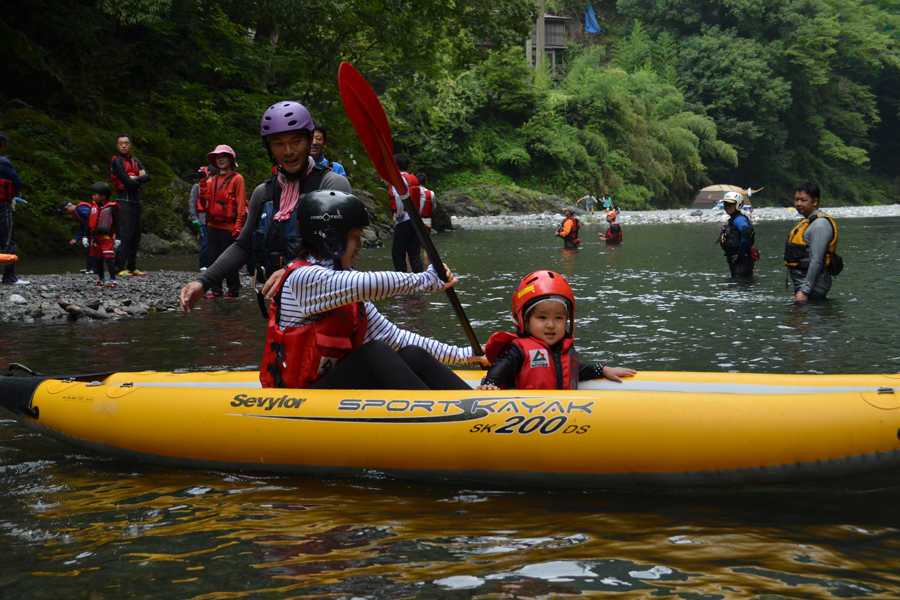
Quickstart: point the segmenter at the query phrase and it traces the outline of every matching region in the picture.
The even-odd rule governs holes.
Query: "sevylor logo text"
[[[238,407],[243,406],[249,408],[263,408],[268,411],[276,407],[281,408],[297,408],[307,400],[304,398],[296,398],[285,395],[281,397],[254,397],[244,394],[240,394],[235,396],[233,400],[230,404],[234,407]]]

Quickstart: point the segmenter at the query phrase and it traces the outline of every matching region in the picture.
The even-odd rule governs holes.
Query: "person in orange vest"
[[[580,222],[574,217],[575,207],[566,207],[564,210],[565,218],[555,235],[562,238],[564,242],[564,248],[569,249],[577,249],[580,242],[578,236],[578,232],[580,228]]]
[[[116,201],[120,206],[118,237],[120,245],[116,253],[116,266],[120,274],[126,276],[143,276],[147,274],[136,268],[136,258],[141,236],[141,214],[142,210],[140,194],[142,185],[152,179],[139,160],[131,155],[133,145],[130,136],[126,134],[119,134],[116,142],[118,154],[110,159],[111,180],[116,191]]]
[[[5,156],[10,137],[0,132],[0,254],[15,255],[16,243],[14,234],[13,205],[22,190],[22,183],[10,160]],[[2,279],[2,284],[10,284],[27,285],[31,282],[18,278],[15,274],[15,261],[10,261],[4,267]]]
[[[247,217],[247,203],[245,185],[242,175],[233,170],[238,166],[234,150],[229,145],[219,145],[207,155],[209,164],[218,169],[218,173],[208,178],[205,192],[202,196],[202,205],[207,215],[207,237],[208,259],[212,264],[222,255],[240,234]],[[239,270],[228,273],[225,277],[227,288],[225,299],[234,299],[238,297],[240,287]],[[220,279],[210,286],[207,298],[222,297],[222,280]]]

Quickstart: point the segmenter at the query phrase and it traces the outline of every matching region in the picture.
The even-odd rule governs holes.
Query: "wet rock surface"
[[[181,289],[185,284],[196,279],[196,273],[180,271],[151,271],[145,276],[120,277],[116,288],[96,286],[96,276],[91,274],[27,275],[31,285],[0,285],[0,322],[11,321],[29,322],[61,320],[75,321],[81,319],[105,320],[141,317],[158,312],[172,312],[180,310],[178,297]],[[252,284],[248,277],[242,276],[243,293],[250,293]]]

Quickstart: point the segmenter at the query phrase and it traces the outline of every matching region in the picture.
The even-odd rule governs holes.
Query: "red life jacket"
[[[0,202],[12,202],[15,197],[15,187],[12,180],[0,178]]]
[[[114,233],[114,210],[118,210],[119,206],[114,202],[110,202],[101,207],[96,204],[92,204],[89,219],[89,232],[93,235],[110,235]]]
[[[298,260],[287,269],[279,284],[278,292],[270,305],[270,312],[260,376],[262,387],[309,388],[325,375],[344,358],[363,343],[367,328],[367,319],[364,303],[358,302],[338,307],[321,314],[318,320],[299,326],[279,327],[281,295],[289,274],[298,268],[311,265],[307,261]]]
[[[420,188],[420,194],[419,211],[422,218],[431,218],[433,215],[433,200],[434,192],[424,188]]]
[[[607,244],[616,243],[622,243],[622,230],[620,225],[616,224],[618,227],[618,231],[617,235],[613,238],[612,231],[612,225],[607,230],[605,236],[605,240]]]
[[[217,175],[207,184],[207,200],[206,204],[207,216],[208,221],[223,222],[236,222],[237,218],[237,200],[234,195],[231,187],[225,188],[228,182],[238,174],[236,172],[232,172],[224,177]]]
[[[522,367],[515,377],[515,389],[578,389],[578,370],[575,352],[572,348],[574,341],[571,337],[563,339],[560,358],[560,364],[556,364],[555,359],[547,344],[531,336],[521,337],[509,332],[498,332],[491,335],[485,347],[485,355],[492,364],[512,344],[518,346],[525,358]],[[557,367],[561,371],[558,377]]]
[[[113,163],[118,159],[122,161],[128,175],[133,178],[138,177],[140,169],[135,159],[131,157],[127,160],[120,156],[115,156],[110,159],[111,175],[111,179],[117,191],[126,191],[130,188],[126,188],[123,182],[117,177],[112,169]]]
[[[416,199],[420,197],[420,188],[419,183],[415,175],[407,173],[402,173],[402,177],[406,180],[409,195],[415,205]],[[397,207],[397,199],[398,193],[397,189],[392,186],[390,196],[390,207],[392,214],[396,215]]]

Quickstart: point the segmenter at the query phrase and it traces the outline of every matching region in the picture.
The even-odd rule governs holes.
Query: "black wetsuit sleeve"
[[[583,363],[578,360],[578,380],[583,381],[603,378],[603,372],[604,365],[597,363]]]
[[[494,385],[499,387],[505,383],[514,382],[515,375],[519,372],[524,362],[524,355],[517,345],[510,344],[504,353],[492,364],[483,380],[483,384],[487,384]]]
[[[213,284],[225,278],[232,273],[240,270],[248,261],[251,257],[252,251],[252,233],[258,229],[258,218],[265,193],[265,184],[259,184],[252,193],[249,205],[249,213],[242,229],[235,242],[230,245],[209,268],[196,279],[203,285],[204,290],[208,290]]]
[[[150,181],[151,177],[149,174],[132,178],[127,172],[124,163],[120,157],[116,157],[112,162],[111,168],[113,173],[125,188],[132,189],[140,188],[143,183]],[[144,168],[140,161],[136,159],[135,160],[140,170]]]

